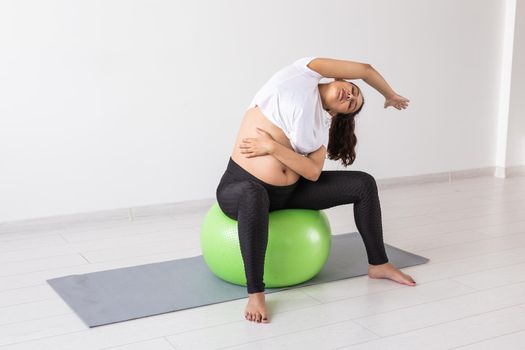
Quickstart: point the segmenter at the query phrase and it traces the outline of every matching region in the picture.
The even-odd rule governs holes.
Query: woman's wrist
[[[276,141],[275,140],[271,140],[268,146],[268,152],[271,156],[272,155],[275,153],[276,149],[278,146]]]
[[[392,91],[385,94],[384,96],[386,100],[388,100],[393,98],[398,95],[392,90]]]

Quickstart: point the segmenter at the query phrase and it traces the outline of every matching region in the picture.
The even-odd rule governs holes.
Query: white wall
[[[516,6],[513,57],[509,109],[509,123],[507,139],[507,143],[506,166],[521,166],[525,165],[525,4],[522,0],[518,0]]]
[[[497,87],[500,73],[503,6],[499,0],[389,1],[327,0],[254,2],[239,0],[206,1],[128,0],[55,1],[19,0],[0,2],[0,222],[21,219],[214,197],[215,189],[227,163],[243,113],[255,92],[276,70],[302,56],[313,55],[371,63],[400,94],[412,100],[408,110],[383,109],[383,97],[360,81],[367,102],[358,119],[358,158],[351,168],[368,171],[378,179],[490,166],[494,165]],[[339,168],[332,162],[325,169]]]

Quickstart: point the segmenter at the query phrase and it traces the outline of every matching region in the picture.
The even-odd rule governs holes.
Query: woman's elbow
[[[315,172],[308,177],[307,179],[314,182],[318,180],[320,176],[321,172],[317,171]]]

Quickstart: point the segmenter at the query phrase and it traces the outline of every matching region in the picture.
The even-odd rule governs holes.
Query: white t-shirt
[[[248,108],[258,105],[262,113],[274,124],[281,128],[290,141],[295,152],[305,155],[319,149],[323,143],[327,148],[329,135],[329,129],[331,122],[331,116],[323,109],[319,92],[318,85],[323,76],[311,69],[306,65],[316,57],[304,57],[281,69],[270,78],[257,93],[251,102]]]

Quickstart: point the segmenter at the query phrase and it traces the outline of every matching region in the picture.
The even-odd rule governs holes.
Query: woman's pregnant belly
[[[275,141],[288,148],[293,150],[289,140],[281,129],[266,118],[257,106],[247,110],[242,121],[231,156],[234,161],[247,171],[256,177],[265,182],[273,185],[282,186],[293,184],[299,179],[300,175],[273,156],[269,155],[259,156],[248,158],[242,153],[240,146],[243,138],[256,138],[261,135],[255,130],[258,127],[268,132],[272,136]]]

